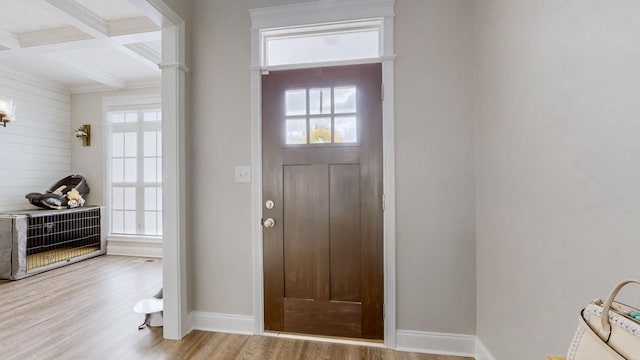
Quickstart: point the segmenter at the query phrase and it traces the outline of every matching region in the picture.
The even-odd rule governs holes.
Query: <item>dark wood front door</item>
[[[262,77],[263,119],[263,174],[264,308],[265,330],[343,337],[383,339],[383,331],[382,142],[381,64],[361,65],[280,71],[274,71]]]

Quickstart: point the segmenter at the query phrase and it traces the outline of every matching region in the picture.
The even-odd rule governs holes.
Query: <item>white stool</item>
[[[133,307],[133,311],[140,314],[145,314],[145,319],[143,323],[137,328],[142,330],[145,326],[154,327],[158,327],[163,326],[163,317],[162,313],[163,309],[163,299],[151,298],[141,300]]]

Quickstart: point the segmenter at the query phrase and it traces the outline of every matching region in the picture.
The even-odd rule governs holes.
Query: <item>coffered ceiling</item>
[[[135,6],[136,0],[0,0],[0,69],[27,75],[59,84],[69,88],[72,93],[120,89],[158,85],[160,81],[161,39],[160,26]]]

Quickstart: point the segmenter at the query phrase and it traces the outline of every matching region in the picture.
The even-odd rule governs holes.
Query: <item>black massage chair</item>
[[[66,193],[75,188],[83,198],[90,190],[85,178],[80,175],[71,175],[62,179],[44,193],[30,193],[25,196],[31,204],[46,209],[62,209],[68,207],[69,200]]]

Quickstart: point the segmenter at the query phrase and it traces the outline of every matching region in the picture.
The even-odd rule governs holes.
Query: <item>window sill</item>
[[[114,242],[142,243],[149,244],[162,244],[163,240],[162,237],[156,236],[132,235],[120,235],[108,234],[107,237],[107,241]]]
[[[139,257],[162,258],[162,254],[163,246],[161,237],[133,235],[107,235],[107,255],[115,255]]]

